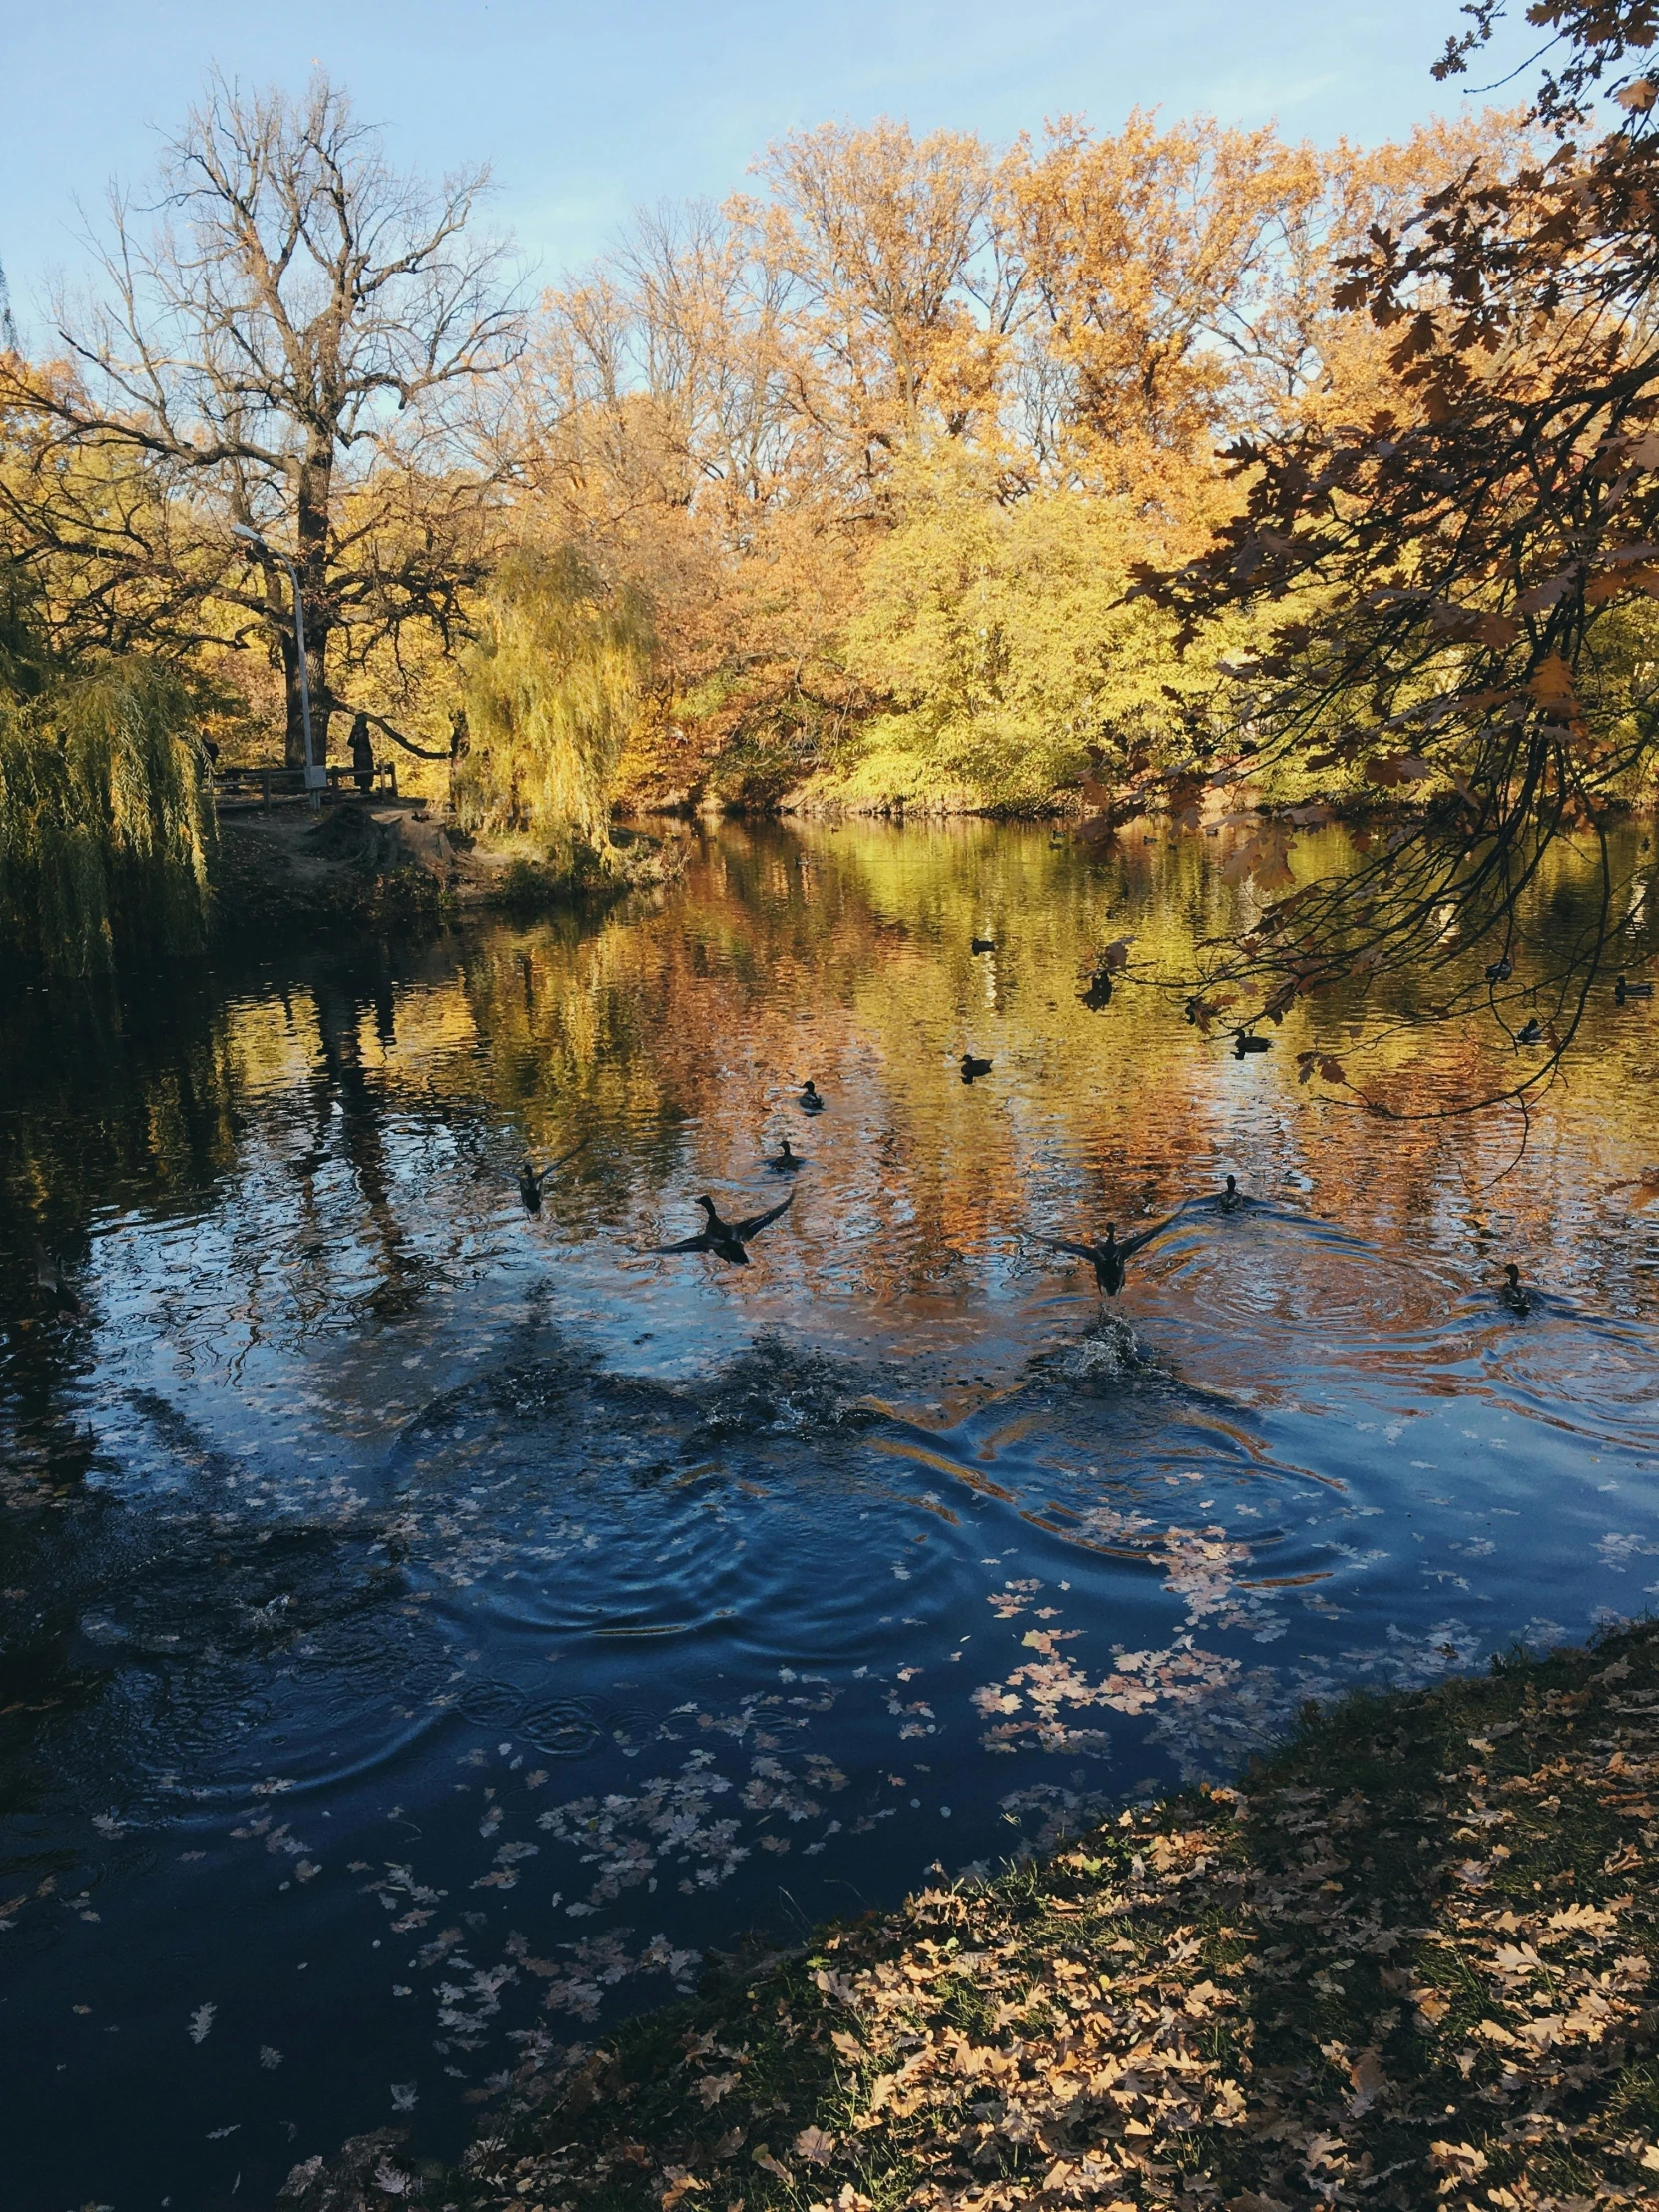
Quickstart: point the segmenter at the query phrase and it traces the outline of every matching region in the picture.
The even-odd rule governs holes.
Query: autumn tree
[[[502,465],[483,433],[489,394],[521,351],[524,327],[501,247],[475,230],[487,171],[463,172],[434,189],[389,167],[376,132],[357,121],[344,94],[319,76],[302,98],[246,93],[220,77],[164,154],[155,221],[113,194],[96,302],[57,304],[58,362],[32,369],[12,356],[0,370],[0,412],[10,449],[0,488],[12,535],[53,583],[54,622],[69,645],[145,643],[170,654],[261,643],[283,669],[288,760],[302,759],[298,667],[282,566],[228,535],[234,523],[255,529],[296,562],[304,595],[309,683],[320,737],[376,653],[396,661],[424,632],[449,645],[463,625],[463,598],[489,565],[491,499]]]
[[[1273,640],[1243,675],[1240,712],[1263,747],[1253,758],[1361,768],[1378,799],[1438,796],[1438,805],[1400,812],[1355,873],[1294,887],[1238,943],[1217,947],[1207,982],[1243,986],[1270,1016],[1301,995],[1393,964],[1438,975],[1441,1013],[1486,1003],[1519,1034],[1518,994],[1543,989],[1550,1028],[1503,1094],[1523,1096],[1550,1073],[1581,1012],[1613,925],[1616,886],[1607,826],[1649,762],[1656,723],[1659,571],[1659,336],[1651,312],[1659,171],[1655,81],[1630,65],[1655,40],[1656,12],[1645,0],[1541,0],[1528,15],[1553,41],[1528,121],[1539,143],[1511,160],[1472,159],[1400,224],[1376,223],[1343,272],[1336,304],[1386,338],[1394,394],[1365,415],[1305,420],[1237,441],[1229,457],[1244,498],[1208,555],[1152,588],[1196,620],[1241,599],[1272,614]],[[1519,915],[1549,850],[1570,837],[1596,853],[1603,891],[1595,924],[1570,940],[1527,941]],[[1460,72],[1502,11],[1482,0],[1440,71]],[[1259,843],[1267,887],[1287,883],[1283,836]]]
[[[829,124],[779,141],[758,166],[771,197],[733,204],[760,264],[781,276],[782,360],[795,412],[820,431],[849,497],[875,499],[896,453],[928,431],[955,437],[985,429],[996,413],[1007,341],[1022,312],[1022,273],[1012,240],[1007,193],[1009,165],[971,134],[939,131],[918,141],[904,124],[883,120],[863,130]]]
[[[1058,126],[1042,156],[1025,163],[1013,186],[1028,276],[1041,304],[1044,346],[1060,370],[1066,423],[1087,438],[1107,489],[1137,489],[1174,475],[1177,497],[1194,468],[1209,476],[1216,419],[1222,411],[1231,362],[1214,338],[1218,323],[1251,284],[1260,284],[1275,242],[1275,218],[1308,167],[1307,151],[1286,149],[1271,130],[1236,132],[1202,120],[1159,132],[1150,117],[1136,112],[1118,136],[1100,138],[1076,123]]]

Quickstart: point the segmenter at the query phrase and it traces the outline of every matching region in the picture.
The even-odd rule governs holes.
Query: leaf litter
[[[1614,1632],[1592,1650],[1496,1661],[1491,1676],[1358,1695],[1305,1719],[1293,1742],[1232,1789],[1204,1786],[1120,1815],[990,1883],[929,1887],[894,1911],[825,1930],[787,1956],[710,1974],[695,2001],[632,2020],[594,2046],[527,2052],[504,2112],[423,2201],[458,2212],[707,2205],[756,2212],[1009,2212],[1015,2207],[1216,2205],[1238,2212],[1329,2206],[1445,2207],[1447,2212],[1614,2212],[1654,2203],[1659,2172],[1659,1626]]]

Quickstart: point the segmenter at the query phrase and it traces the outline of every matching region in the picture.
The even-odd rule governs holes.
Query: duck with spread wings
[[[706,1228],[696,1236],[650,1249],[657,1253],[708,1252],[732,1264],[748,1264],[749,1256],[746,1246],[758,1233],[788,1210],[797,1194],[792,1190],[789,1196],[771,1209],[736,1222],[725,1222],[719,1215],[712,1197],[705,1194],[696,1200],[707,1216]]]
[[[538,1214],[541,1209],[545,1184],[558,1169],[566,1165],[585,1148],[589,1138],[583,1137],[574,1147],[538,1170],[527,1157],[518,1169],[518,1181],[521,1198],[527,1213]]]
[[[1179,1211],[1127,1238],[1117,1239],[1114,1224],[1108,1223],[1104,1239],[1088,1242],[1047,1237],[1039,1240],[1050,1248],[1088,1260],[1094,1268],[1102,1298],[1117,1296],[1125,1284],[1127,1261],[1172,1226],[1179,1217]]]

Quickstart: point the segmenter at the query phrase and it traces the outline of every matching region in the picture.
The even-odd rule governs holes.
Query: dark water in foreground
[[[675,894],[587,929],[553,922],[173,985],[116,1011],[13,995],[0,1047],[0,2026],[8,2212],[267,2206],[293,2162],[372,2126],[402,2124],[416,2153],[449,2155],[523,2058],[694,1980],[704,1949],[894,1899],[934,1870],[984,1869],[1175,1777],[1226,1774],[1312,1697],[1353,1682],[1415,1683],[1648,1607],[1659,1578],[1655,1196],[1652,1016],[1605,1005],[1521,1149],[1515,1120],[1384,1127],[1296,1083],[1297,1050],[1353,1051],[1353,1008],[1289,1021],[1275,1051],[1240,1064],[1146,991],[1083,1008],[1079,972],[1106,937],[1169,953],[1228,914],[1216,842],[1079,855],[1032,831],[723,831]],[[1233,1217],[1197,1209],[1146,1258],[1105,1326],[1089,1279],[1030,1238],[1134,1221],[1211,1191],[1231,1168],[1258,1202]],[[795,1206],[740,1269],[640,1249],[693,1230],[699,1190],[743,1214],[783,1195],[762,1159],[783,1132],[808,1156]],[[1400,1031],[1378,1064],[1424,1095],[1509,1045]],[[512,1169],[586,1135],[590,1143],[529,1218]],[[36,1239],[62,1254],[85,1311],[57,1315],[35,1280]],[[1495,1304],[1497,1264],[1513,1255],[1544,1290],[1524,1321]],[[1542,940],[1572,924],[1576,891],[1563,877],[1532,917]],[[970,1045],[995,1067],[969,1088],[953,1063]],[[792,1103],[810,1074],[830,1103],[816,1120]]]

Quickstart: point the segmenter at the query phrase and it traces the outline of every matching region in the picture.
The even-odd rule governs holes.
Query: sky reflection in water
[[[1314,1098],[1295,1081],[1298,1049],[1351,1050],[1354,1008],[1293,1017],[1273,1052],[1240,1064],[1146,991],[1079,1003],[1092,948],[1131,931],[1146,954],[1220,922],[1233,899],[1203,839],[1082,856],[1038,830],[722,830],[679,891],[649,908],[190,982],[112,1014],[17,1002],[0,1078],[4,1697],[0,2018],[11,2094],[9,2204],[266,2205],[294,2161],[383,2123],[448,2154],[511,2067],[696,1978],[703,1950],[894,1898],[933,1870],[984,1869],[1175,1777],[1222,1776],[1285,1727],[1299,1702],[1356,1681],[1414,1683],[1647,1606],[1659,1581],[1652,1230],[1635,1177],[1658,1151],[1649,1014],[1607,1005],[1518,1152],[1515,1121],[1389,1128]],[[1101,1321],[1091,1278],[1028,1234],[1098,1232],[1212,1193],[1230,1168],[1257,1202],[1231,1217],[1194,1205]],[[640,1250],[695,1228],[698,1191],[743,1214],[781,1195],[763,1160],[785,1132],[808,1158],[796,1204],[739,1269]],[[88,1311],[55,1320],[33,1281],[36,1235],[63,1254]],[[515,1164],[592,1138],[528,1218]],[[1494,1302],[1498,1263],[1513,1255],[1544,1290],[1524,1321]],[[1570,875],[1540,894],[1539,930],[1573,917]],[[830,1109],[811,1120],[793,1102],[812,1074]],[[954,1064],[970,1048],[995,1066],[969,1087]],[[1484,1045],[1432,1043],[1465,1070]]]

